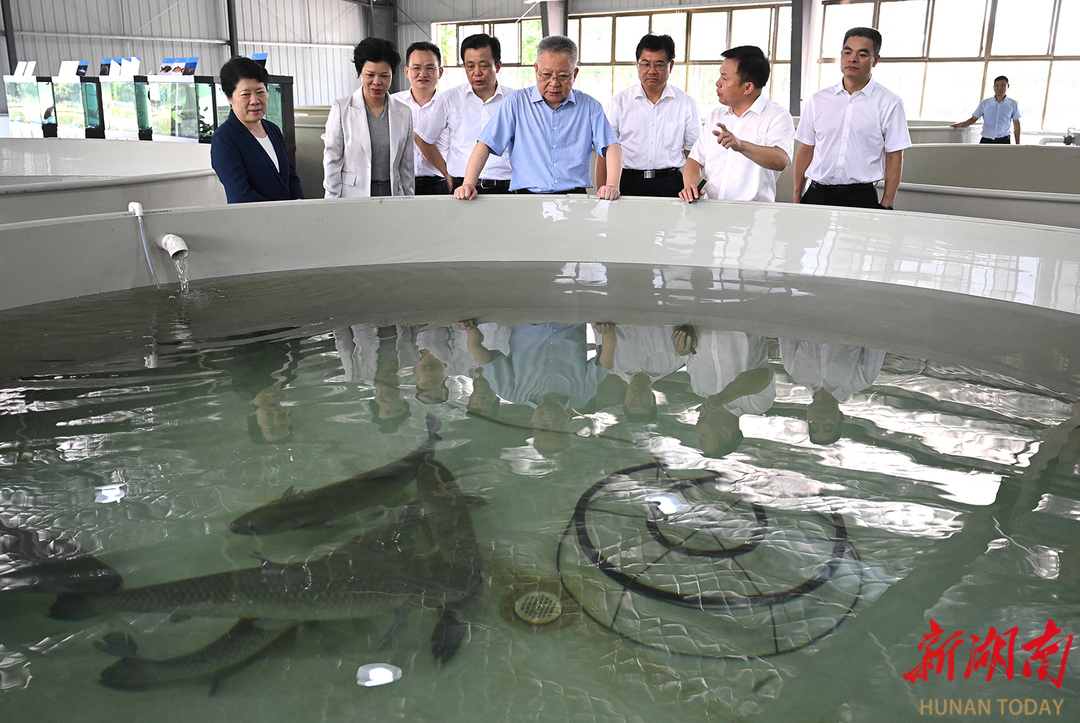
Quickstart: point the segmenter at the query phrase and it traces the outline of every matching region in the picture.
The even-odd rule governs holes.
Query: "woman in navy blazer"
[[[224,188],[229,203],[301,199],[303,195],[299,178],[290,162],[282,134],[277,126],[264,119],[268,106],[267,82],[269,76],[263,67],[249,58],[233,57],[220,70],[221,87],[230,101],[231,110],[228,119],[213,133],[211,147],[211,164]]]

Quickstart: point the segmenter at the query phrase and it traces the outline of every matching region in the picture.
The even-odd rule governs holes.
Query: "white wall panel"
[[[267,70],[275,75],[288,75],[294,77],[294,102],[296,106],[328,105],[334,100],[349,94],[359,86],[351,59],[352,48],[317,48],[286,46],[264,46],[243,44],[242,50],[246,55],[255,52],[265,52],[269,54]]]
[[[132,35],[158,37],[215,38],[224,36],[224,7],[220,0],[181,2],[174,0],[12,0],[14,20],[19,32],[39,32],[108,35]]]

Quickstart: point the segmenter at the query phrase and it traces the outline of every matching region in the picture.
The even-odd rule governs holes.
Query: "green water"
[[[147,658],[167,658],[197,649],[222,634],[234,621],[208,618],[171,622],[167,613],[115,614],[71,622],[47,617],[53,594],[0,593],[0,718],[6,720],[239,720],[908,721],[926,718],[926,701],[993,701],[991,720],[1007,719],[1010,700],[1061,701],[1060,717],[1076,716],[1079,658],[1068,657],[1061,686],[1022,673],[1025,643],[1043,632],[1049,618],[1068,636],[1080,630],[1080,599],[1075,561],[1080,498],[1072,388],[1049,389],[1015,377],[890,351],[870,384],[839,403],[846,416],[838,442],[814,445],[807,437],[808,388],[793,381],[774,335],[766,338],[764,369],[773,375],[775,399],[737,420],[745,440],[722,458],[701,453],[701,396],[685,368],[653,381],[656,420],[630,421],[623,405],[627,383],[610,374],[581,402],[559,404],[566,415],[534,420],[534,404],[504,398],[496,411],[466,414],[480,376],[462,348],[443,388],[440,368],[413,370],[421,358],[416,317],[294,319],[239,338],[207,333],[166,304],[150,329],[121,323],[108,333],[133,340],[127,352],[94,358],[95,327],[86,324],[63,363],[51,352],[39,361],[48,374],[22,375],[0,387],[0,520],[75,541],[122,574],[126,589],[260,564],[255,554],[280,562],[317,558],[360,532],[385,526],[416,493],[410,485],[392,505],[347,514],[338,526],[256,538],[229,533],[232,519],[295,488],[312,489],[401,458],[422,444],[429,412],[442,423],[434,457],[451,471],[464,492],[484,502],[470,507],[485,581],[467,613],[471,634],[451,661],[437,663],[430,647],[438,611],[414,606],[385,647],[379,647],[395,616],[304,624],[221,683],[213,697],[207,681],[181,682],[130,693],[108,689],[96,680],[114,660],[92,644],[112,630],[132,635]],[[755,539],[756,548],[734,558],[689,556],[663,550],[646,530],[647,495],[671,491],[675,479],[710,479],[682,492],[695,514],[659,520],[666,539],[715,552]],[[608,478],[611,483],[582,517],[604,558],[650,589],[677,589],[681,603],[626,591],[584,553],[572,522],[584,494]],[[934,673],[912,685],[903,676],[919,664],[931,617],[949,634],[963,631],[953,681]],[[1013,680],[982,667],[964,678],[972,635],[985,636],[992,625],[999,633],[1017,627]],[[559,620],[533,626],[514,616],[513,601],[533,589],[554,592],[564,605]],[[403,670],[400,681],[376,689],[356,686],[358,666],[387,662]],[[343,329],[389,340],[342,359]],[[197,288],[187,304],[226,304],[229,290]],[[582,330],[581,365],[596,364],[599,334]],[[275,416],[268,434],[252,419],[258,392]],[[379,426],[377,409],[410,409],[399,423]],[[521,333],[523,310],[487,339]],[[833,569],[822,575],[841,535],[833,515],[840,518],[846,542]],[[821,584],[789,600],[779,594],[817,576]],[[739,606],[737,597],[772,593],[772,604]],[[154,369],[140,363],[152,344],[157,355]],[[422,534],[419,555],[439,545]],[[418,381],[435,396],[417,399]],[[1056,677],[1061,653],[1048,659]],[[502,322],[496,310],[478,320]],[[617,474],[645,464],[647,473]]]

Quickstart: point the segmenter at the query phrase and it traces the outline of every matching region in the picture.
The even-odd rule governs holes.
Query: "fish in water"
[[[123,587],[123,581],[119,573],[82,550],[72,539],[64,537],[50,537],[22,527],[10,526],[0,520],[0,591],[17,590],[39,592],[81,591],[95,593],[115,592]]]
[[[101,672],[101,683],[109,687],[120,689],[136,689],[194,679],[210,679],[212,683],[210,694],[214,693],[222,679],[246,663],[288,632],[296,628],[296,623],[273,624],[267,625],[251,619],[242,619],[223,635],[199,650],[164,660],[153,660],[138,655],[135,641],[129,636],[114,632],[95,642],[97,648],[121,659]]]
[[[436,460],[430,459],[421,464],[417,477],[417,489],[424,516],[440,555],[448,566],[448,584],[462,593],[455,599],[449,600],[439,609],[439,620],[432,636],[432,651],[439,662],[446,662],[454,656],[471,632],[465,611],[483,582],[479,550],[469,508],[473,501],[464,495],[448,469]]]
[[[260,535],[273,534],[301,528],[331,525],[343,516],[359,510],[389,502],[415,479],[420,465],[431,458],[436,444],[441,438],[437,433],[440,426],[439,420],[431,413],[426,418],[428,438],[419,448],[403,458],[387,465],[316,489],[297,492],[291,487],[280,498],[244,514],[230,524],[230,529],[237,534]]]
[[[409,544],[401,545],[402,533],[401,525],[390,525],[360,536],[316,560],[282,564],[265,561],[261,566],[213,574],[109,593],[62,593],[49,611],[52,618],[74,620],[114,611],[171,613],[174,619],[198,616],[276,620],[327,620],[366,618],[392,611],[409,601],[432,607],[443,607],[471,592],[461,586],[456,568],[435,556],[417,556]]]

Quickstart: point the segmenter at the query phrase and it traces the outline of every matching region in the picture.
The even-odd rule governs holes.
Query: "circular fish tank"
[[[1080,705],[1068,639],[1078,631],[1080,483],[1080,263],[1076,231],[910,214],[752,204],[514,196],[465,204],[446,199],[322,200],[145,213],[151,275],[136,218],[121,214],[0,226],[0,331],[0,708],[13,719],[97,720],[122,704],[132,717],[149,720],[351,718],[426,720],[667,720],[913,721],[952,702],[1029,701],[1066,711]],[[154,243],[171,232],[191,251],[178,267]],[[952,646],[953,680],[934,652]],[[993,635],[999,656],[982,655]]]

